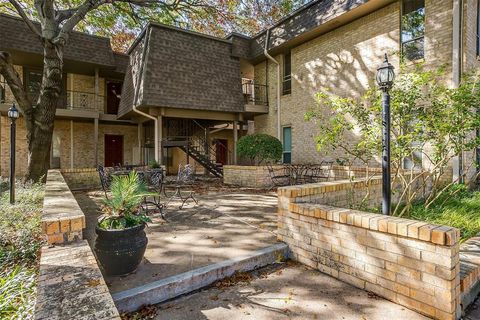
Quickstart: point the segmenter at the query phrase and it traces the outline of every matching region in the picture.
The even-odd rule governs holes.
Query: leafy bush
[[[147,192],[145,184],[139,180],[138,175],[134,170],[127,176],[114,176],[110,188],[111,194],[110,198],[102,200],[104,205],[102,211],[105,215],[99,222],[99,227],[106,230],[119,229],[123,229],[139,225],[146,222],[150,222],[149,218],[139,210],[144,198],[151,194]]]
[[[281,142],[276,138],[272,136],[265,134],[254,134],[250,135],[247,135],[240,138],[237,143],[237,152],[238,156],[249,159],[252,164],[260,164],[267,161],[276,162],[280,160],[282,156],[283,148]]]
[[[160,164],[155,160],[153,160],[149,162],[149,167],[153,169],[156,169],[161,168]]]
[[[44,188],[42,184],[23,184],[17,183],[16,190],[16,202],[13,206],[9,204],[8,184],[0,182],[0,284],[0,319],[33,319],[35,296],[36,279],[38,271],[38,253],[42,244],[40,216],[44,193]]]

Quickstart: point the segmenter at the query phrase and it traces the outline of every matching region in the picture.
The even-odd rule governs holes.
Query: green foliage
[[[157,169],[161,167],[159,163],[155,160],[153,160],[149,162],[149,167],[153,169]]]
[[[466,150],[473,150],[480,145],[480,139],[472,134],[480,125],[480,113],[476,111],[480,103],[480,95],[478,89],[480,82],[475,74],[466,74],[458,88],[450,88],[447,84],[443,67],[436,70],[426,70],[420,64],[413,66],[401,66],[391,92],[391,157],[394,177],[392,183],[400,183],[405,191],[399,201],[409,203],[418,196],[414,186],[422,179],[421,183],[431,185],[432,189],[426,188],[424,196],[427,200],[427,206],[442,193],[442,176],[446,171],[453,157]],[[382,125],[381,106],[382,92],[376,85],[366,91],[360,99],[338,96],[326,91],[319,92],[317,96],[318,104],[305,115],[305,119],[317,123],[320,133],[316,138],[317,150],[327,152],[332,149],[340,149],[354,162],[366,165],[377,162],[376,157],[381,156],[381,139]],[[403,168],[407,160],[412,164],[407,172],[395,169]],[[414,176],[412,171],[426,169],[424,176]],[[326,114],[325,109],[332,111]],[[468,167],[463,171],[468,173]],[[406,205],[405,210],[411,208]]]
[[[281,142],[276,138],[272,136],[265,134],[253,134],[251,135],[247,135],[240,138],[237,143],[237,154],[241,157],[246,158],[250,160],[252,164],[255,163],[260,164],[265,161],[272,162],[276,162],[280,160],[282,156],[283,148]]]
[[[462,241],[477,235],[480,231],[480,191],[468,191],[464,185],[454,185],[427,209],[424,202],[420,202],[414,203],[409,215],[412,219],[424,221],[437,224],[455,227],[461,230]]]
[[[99,221],[99,227],[106,230],[120,229],[124,229],[136,226],[151,221],[145,214],[141,212],[141,204],[144,198],[150,195],[147,191],[145,184],[139,180],[138,175],[134,170],[127,176],[114,176],[110,187],[111,195],[110,197],[103,200],[104,207],[103,205],[102,211],[104,214],[103,218]]]
[[[33,318],[33,312],[35,301],[35,290],[37,273],[38,253],[43,242],[41,236],[40,216],[44,193],[43,184],[23,184],[17,183],[16,190],[16,205],[9,205],[9,194],[6,190],[7,184],[1,184],[0,191],[0,231],[0,319],[28,319]]]

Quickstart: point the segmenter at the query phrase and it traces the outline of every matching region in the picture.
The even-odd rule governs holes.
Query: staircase
[[[179,148],[201,165],[210,173],[217,177],[223,177],[223,168],[222,164],[216,162],[216,148],[212,146],[208,140],[208,131],[209,123],[202,123],[202,124],[195,120],[185,119],[171,119],[167,124],[167,138],[162,140],[162,148]],[[228,149],[224,146],[226,150]]]
[[[201,165],[210,173],[217,177],[223,177],[223,168],[222,164],[218,163],[214,160],[215,153],[215,149],[208,144],[202,137],[196,136],[190,136],[186,137],[168,137],[162,141],[162,148],[168,148],[177,147],[179,148]]]

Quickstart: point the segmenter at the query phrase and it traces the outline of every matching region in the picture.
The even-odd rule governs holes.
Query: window
[[[402,50],[403,57],[409,60],[415,60],[424,58],[424,44],[425,22],[425,0],[404,0],[402,3],[402,32],[401,36]]]
[[[292,140],[292,136],[291,127],[284,127],[283,130],[283,163],[291,163],[291,158]]]
[[[0,74],[0,103],[6,103],[6,82],[4,78]]]
[[[476,50],[477,56],[480,56],[480,0],[478,0],[477,3],[477,29],[476,34],[477,38],[476,45]]]
[[[52,144],[51,151],[50,166],[53,170],[53,168],[57,168],[57,169],[61,167],[61,138],[57,131],[54,131],[52,137]]]
[[[284,55],[283,72],[283,95],[291,94],[291,53],[289,52]]]

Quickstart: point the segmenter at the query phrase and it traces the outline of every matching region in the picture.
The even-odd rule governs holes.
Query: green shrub
[[[282,157],[283,148],[281,142],[276,138],[272,136],[265,134],[252,134],[240,138],[237,143],[237,152],[238,156],[244,158],[249,159],[252,164],[260,164],[264,162],[275,162],[279,161]]]
[[[40,217],[44,194],[44,188],[42,184],[16,184],[16,201],[15,205],[10,205],[9,200],[8,184],[0,181],[0,299],[0,319],[32,319],[35,301],[35,291],[38,266],[39,249],[43,243],[41,232]]]
[[[458,228],[461,232],[461,237],[462,241],[466,240],[477,235],[480,231],[480,191],[470,191],[463,185],[454,185],[426,209],[425,202],[418,202],[414,203],[410,211],[409,217],[416,220],[425,221],[431,223],[449,226]]]

